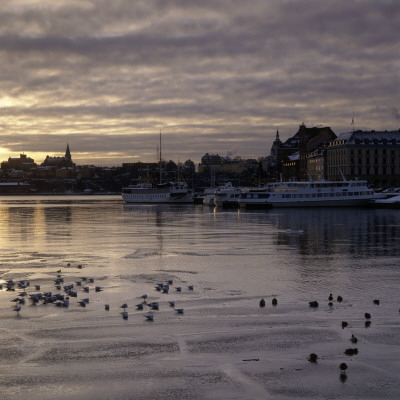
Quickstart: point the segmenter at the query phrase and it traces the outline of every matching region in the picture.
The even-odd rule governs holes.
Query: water
[[[25,289],[28,294],[35,293],[34,284],[41,284],[41,292],[65,293],[56,290],[54,281],[60,274],[64,279],[63,286],[74,283],[78,298],[70,298],[69,308],[58,307],[53,304],[23,305],[21,312],[12,311],[21,289],[0,291],[0,399],[65,399],[73,397],[79,399],[288,399],[398,399],[400,392],[399,260],[400,214],[397,210],[339,209],[288,209],[260,211],[224,210],[188,205],[124,205],[118,197],[82,197],[58,197],[0,198],[0,282],[30,280],[30,286]],[[147,302],[158,301],[161,309],[154,311],[154,322],[145,321],[144,315],[151,310],[144,304],[144,311],[134,310],[145,292],[148,296]],[[155,286],[170,279],[174,281],[168,294],[156,291]],[[359,354],[349,357],[343,353],[348,347],[358,347]],[[346,379],[340,380],[340,362],[347,362]],[[128,303],[128,319],[122,319],[121,303]],[[185,308],[181,315],[168,305],[170,300],[176,300],[176,308]],[[372,313],[371,326],[365,327],[364,312]],[[316,365],[307,360],[311,352],[319,354]],[[77,303],[83,298],[91,299],[85,308]],[[352,333],[360,339],[355,346],[349,340]],[[310,308],[308,302],[318,300],[319,308]],[[334,295],[333,306],[327,305],[330,292]],[[260,298],[267,300],[264,308],[258,307]],[[86,294],[77,281],[90,288]],[[270,303],[275,296],[279,300],[276,307]],[[93,284],[83,281],[85,277],[94,278]],[[335,299],[339,294],[345,299],[340,303]],[[380,299],[380,305],[373,304],[373,299]],[[342,329],[343,319],[350,325]]]

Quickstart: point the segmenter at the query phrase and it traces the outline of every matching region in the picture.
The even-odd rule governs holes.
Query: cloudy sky
[[[205,152],[255,158],[268,155],[278,127],[282,141],[292,136],[303,121],[307,126],[330,126],[337,135],[350,130],[354,111],[356,129],[400,129],[400,0],[231,0],[0,0],[0,162],[24,153],[41,163],[46,155],[61,156],[69,142],[73,160],[78,164],[119,165],[123,162],[156,161],[159,130],[163,135],[163,158],[181,162],[190,159],[198,163]]]

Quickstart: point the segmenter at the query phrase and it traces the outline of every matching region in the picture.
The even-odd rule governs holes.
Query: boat
[[[370,205],[373,208],[385,208],[396,209],[400,209],[400,195],[395,195],[397,196],[392,196],[381,199],[376,199],[371,202]]]
[[[231,182],[229,182],[224,185],[217,188],[215,192],[214,200],[217,207],[226,207],[224,208],[233,207],[238,207],[239,205],[238,201],[241,193],[241,189],[233,186]]]
[[[194,203],[194,196],[188,188],[187,184],[183,182],[171,182],[168,184],[161,184],[154,188],[151,184],[145,183],[135,185],[131,185],[122,189],[122,197],[125,203]]]
[[[129,203],[194,203],[194,194],[189,189],[186,183],[178,179],[178,182],[161,183],[155,186],[148,182],[141,183],[122,188],[122,197],[124,202]],[[161,157],[161,131],[160,133],[160,146],[159,161],[160,177],[159,181],[162,182]]]
[[[368,187],[368,182],[364,180],[323,181],[299,181],[268,183],[264,189],[254,189],[242,191],[239,201],[240,207],[249,209],[254,208],[289,207],[313,207],[366,206],[372,201],[383,197],[384,195],[376,193]]]
[[[218,188],[207,188],[204,190],[203,203],[203,204],[209,206],[214,207],[215,205],[215,193],[217,189]]]

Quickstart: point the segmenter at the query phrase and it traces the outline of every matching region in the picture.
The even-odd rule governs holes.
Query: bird
[[[341,326],[342,326],[342,330],[343,329],[348,326],[348,323],[346,321],[342,321]]]
[[[272,305],[277,305],[278,302],[276,298],[273,298],[272,301]]]
[[[173,285],[173,280],[171,279],[169,280],[167,280],[167,282],[169,285]]]
[[[358,341],[358,340],[354,335],[353,333],[350,339],[351,342],[353,343],[357,343]]]
[[[175,301],[170,301],[169,304],[171,307],[175,307]]]
[[[365,321],[365,327],[368,328],[370,327],[371,323],[371,322],[372,321],[369,320]]]
[[[262,298],[259,302],[259,306],[261,307],[265,307],[265,300],[263,299]]]
[[[107,310],[107,312],[110,308],[109,304],[105,304],[105,310]]]
[[[153,314],[149,314],[145,315],[145,318],[149,321],[153,321],[154,319],[154,318]]]
[[[338,296],[337,299],[338,302],[342,302],[343,300],[342,296]]]
[[[95,292],[99,292],[103,290],[100,286],[96,286],[95,288]]]
[[[333,300],[333,296],[331,292],[328,298],[329,301],[332,301]]]
[[[318,302],[316,301],[311,301],[310,303],[309,301],[309,306],[313,308],[319,307],[318,306]]]
[[[120,306],[120,308],[123,308],[125,310],[127,307],[128,309],[128,305],[125,303]]]
[[[125,312],[125,310],[122,314],[123,319],[126,320],[128,319],[128,312]]]
[[[309,356],[308,361],[315,363],[317,362],[318,357],[316,353],[311,353]]]
[[[380,300],[376,299],[374,299],[373,302],[374,304],[379,305],[380,304]]]
[[[176,312],[180,314],[183,314],[184,313],[184,309],[183,308],[180,308],[176,309]]]
[[[178,292],[181,292],[182,288],[181,290],[181,287],[177,287],[174,289]]]
[[[145,302],[148,296],[146,295],[148,294],[142,294],[144,295],[140,296]]]
[[[341,373],[345,373],[345,372],[347,369],[347,364],[345,363],[341,363],[339,366],[339,367],[341,371]]]
[[[351,356],[354,355],[358,354],[358,349],[356,348],[349,348],[347,349],[346,349],[344,353],[347,355]]]
[[[194,285],[188,285],[188,289],[191,290],[195,289],[194,288]]]
[[[143,310],[143,303],[140,303],[136,305],[138,311],[139,310]]]
[[[18,314],[20,310],[21,312],[21,306],[18,306],[14,308],[14,311],[18,312]]]
[[[366,319],[371,319],[371,314],[367,312],[364,314],[364,315]]]

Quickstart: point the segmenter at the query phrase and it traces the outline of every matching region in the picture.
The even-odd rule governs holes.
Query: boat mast
[[[162,176],[161,159],[161,131],[160,129],[159,146],[159,177],[160,185],[162,180]]]

